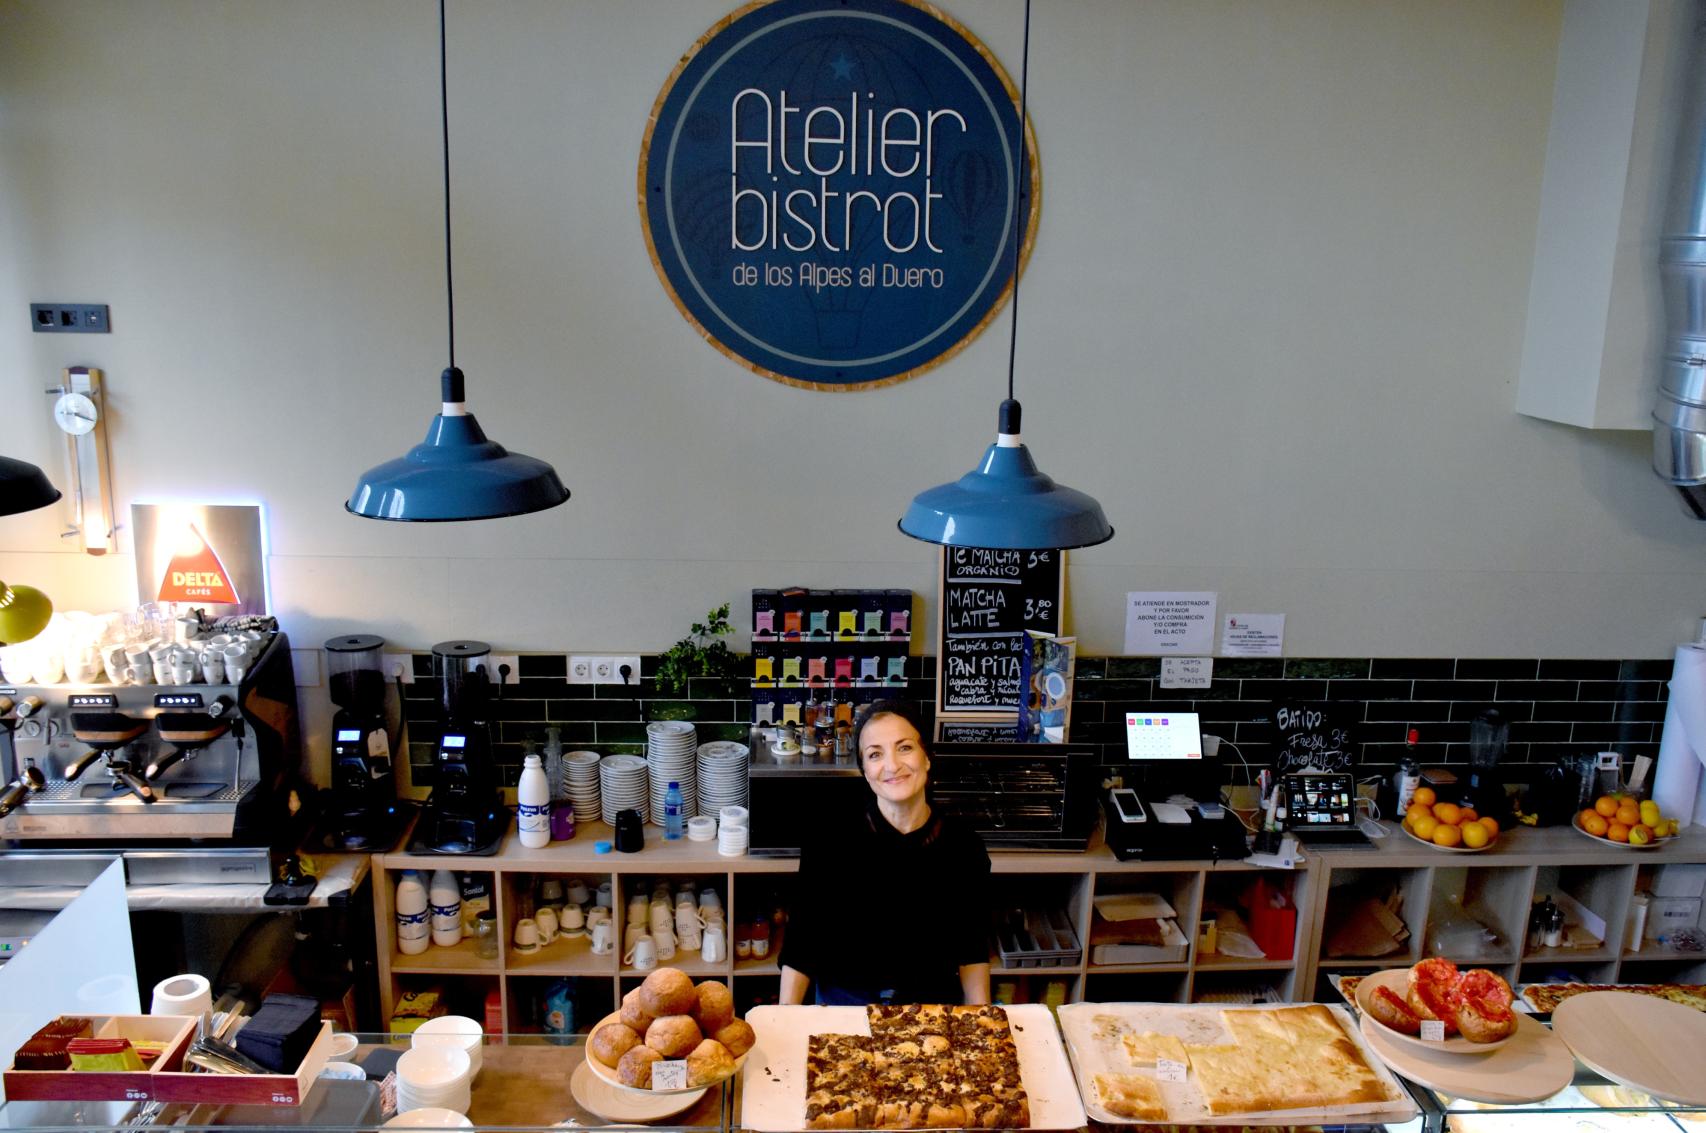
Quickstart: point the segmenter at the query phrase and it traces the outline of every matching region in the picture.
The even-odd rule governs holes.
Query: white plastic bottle
[[[439,869],[433,873],[428,894],[430,909],[431,937],[435,946],[452,947],[459,943],[462,937],[461,904],[460,888],[454,875],[449,869]]]
[[[403,873],[396,886],[395,915],[397,945],[399,952],[405,955],[416,955],[426,952],[430,944],[429,901],[427,888],[418,872],[410,870]]]
[[[527,754],[518,785],[518,824],[522,846],[529,848],[542,848],[550,842],[549,818],[550,802],[550,788],[538,754]]]

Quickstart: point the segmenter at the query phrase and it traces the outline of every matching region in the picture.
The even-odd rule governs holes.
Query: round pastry
[[[1471,1042],[1482,1043],[1498,1041],[1514,1033],[1517,1023],[1512,1007],[1513,996],[1507,982],[1496,973],[1483,969],[1475,969],[1463,974],[1457,985],[1458,998],[1453,1017],[1459,1032]]]
[[[636,987],[624,996],[618,1016],[621,1022],[634,1030],[639,1034],[643,1035],[655,1017],[644,1010],[639,1003],[640,988]]]
[[[604,1024],[595,1031],[588,1042],[588,1052],[606,1067],[616,1068],[625,1054],[642,1043],[641,1035],[627,1025],[617,1022]]]
[[[1445,1034],[1449,1036],[1456,1031],[1457,984],[1460,977],[1456,966],[1443,958],[1428,958],[1413,966],[1409,972],[1406,1002],[1421,1020],[1438,1020],[1442,1022]]]
[[[1458,995],[1463,998],[1483,999],[1505,1007],[1511,1007],[1514,997],[1508,982],[1496,973],[1486,969],[1472,969],[1462,974],[1456,988]]]
[[[756,1040],[754,1029],[744,1020],[734,1019],[715,1032],[712,1036],[735,1058],[739,1058],[752,1048]]]
[[[649,1088],[651,1084],[651,1070],[654,1063],[662,1060],[663,1056],[649,1047],[644,1045],[632,1048],[623,1055],[616,1069],[619,1080],[625,1085],[638,1088]]]
[[[689,1086],[704,1086],[723,1080],[734,1072],[735,1062],[729,1050],[721,1043],[713,1039],[704,1039],[686,1057]]]
[[[1420,1030],[1420,1019],[1401,996],[1388,987],[1381,986],[1375,989],[1369,998],[1369,1012],[1376,1021],[1392,1029],[1408,1035],[1418,1035]]]
[[[697,985],[697,1008],[691,1012],[699,1023],[704,1034],[713,1034],[734,1019],[735,1013],[734,1003],[731,991],[719,981],[707,980]]]
[[[700,1043],[703,1036],[696,1022],[689,1016],[682,1014],[661,1017],[655,1020],[646,1031],[645,1044],[666,1058],[682,1058]]]
[[[637,1001],[641,1009],[655,1018],[689,1014],[698,1005],[698,995],[691,979],[678,969],[660,968],[649,975],[640,986]]]

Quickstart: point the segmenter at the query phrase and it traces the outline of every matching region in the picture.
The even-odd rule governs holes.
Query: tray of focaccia
[[[1357,1124],[1403,1122],[1418,1114],[1413,1100],[1365,1043],[1344,1007],[1311,1004],[1238,1007],[1137,1003],[1080,1003],[1061,1007],[1057,1015],[1087,1113],[1098,1121],[1110,1123],[1229,1124],[1314,1124],[1354,1117]]]

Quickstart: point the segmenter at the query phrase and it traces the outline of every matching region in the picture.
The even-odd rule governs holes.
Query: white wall
[[[112,388],[118,497],[262,499],[269,509],[274,600],[300,645],[357,627],[414,647],[462,634],[519,649],[659,650],[707,607],[761,585],[907,585],[933,601],[934,550],[898,535],[893,525],[912,493],[968,469],[991,438],[1007,352],[1004,320],[950,364],[891,389],[838,396],[795,390],[750,374],[709,348],[675,312],[647,261],[633,193],[646,113],[675,60],[734,0],[455,0],[449,22],[460,361],[480,420],[505,445],[553,461],[575,497],[547,514],[487,524],[415,527],[357,520],[341,509],[359,471],[419,440],[435,407],[444,352],[434,6],[426,0],[0,0],[0,451],[59,468],[44,388],[68,364],[101,365]],[[1133,588],[1219,590],[1223,612],[1285,612],[1292,655],[1665,656],[1702,613],[1703,526],[1686,520],[1647,466],[1647,435],[1587,433],[1513,412],[1559,25],[1557,2],[1038,0],[1033,24],[1031,96],[1044,167],[1044,214],[1025,293],[1018,376],[1030,444],[1046,471],[1101,498],[1119,535],[1072,558],[1073,623],[1088,653],[1119,652],[1123,594]],[[113,608],[134,595],[128,554],[100,563],[60,548],[55,514],[0,520],[0,577],[43,585],[63,607]],[[29,300],[109,302],[115,333],[101,338],[30,335]],[[946,0],[1016,73],[1022,10],[1016,0]]]

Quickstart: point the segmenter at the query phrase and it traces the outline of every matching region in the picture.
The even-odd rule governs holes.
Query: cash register
[[[1134,788],[1114,788],[1106,797],[1105,841],[1119,860],[1240,860],[1249,855],[1244,830],[1238,818],[1218,803],[1219,762],[1204,757],[1199,715],[1193,712],[1135,711],[1126,713],[1127,758],[1133,773],[1128,778],[1139,781],[1150,798],[1147,802]],[[1155,800],[1162,792],[1195,800],[1189,805]]]

